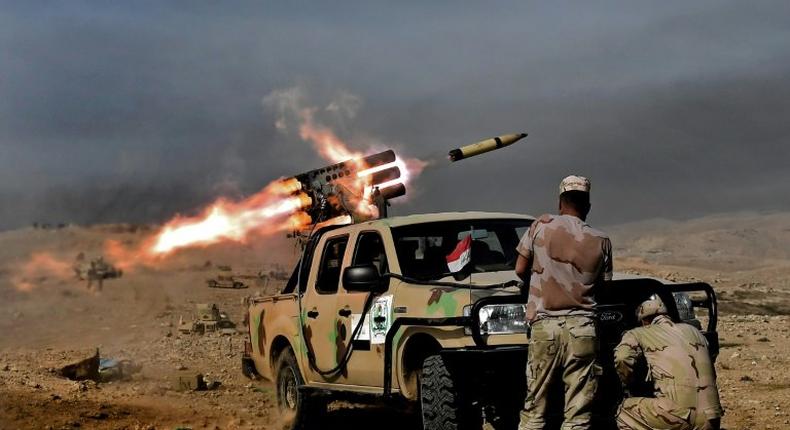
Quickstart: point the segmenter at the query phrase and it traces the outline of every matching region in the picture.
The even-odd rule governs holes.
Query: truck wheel
[[[285,428],[293,430],[311,429],[313,419],[324,415],[326,405],[321,399],[307,395],[299,389],[304,383],[293,352],[289,349],[282,353],[278,361],[276,377],[276,387],[277,401],[280,411],[287,420]]]
[[[480,424],[479,419],[475,419],[472,405],[466,405],[462,398],[461,389],[453,378],[444,359],[439,355],[433,355],[426,358],[423,364],[419,387],[422,421],[424,429],[437,430],[457,430],[473,428],[475,424]]]

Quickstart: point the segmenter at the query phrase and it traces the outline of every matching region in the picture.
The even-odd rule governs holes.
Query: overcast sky
[[[297,85],[317,107],[350,93],[362,102],[354,119],[322,119],[363,150],[366,138],[391,145],[404,155],[423,157],[494,135],[525,131],[531,135],[516,146],[440,169],[428,170],[410,186],[408,201],[394,208],[394,213],[475,209],[537,213],[555,210],[557,182],[568,173],[584,174],[593,180],[593,223],[608,224],[657,217],[685,218],[717,212],[790,209],[790,6],[788,2],[673,1],[657,2],[364,2],[169,2],[0,2],[0,229],[24,226],[34,222],[155,222],[195,210],[219,195],[243,196],[255,192],[275,177],[292,175],[324,164],[310,145],[276,131],[275,116],[262,101],[270,93]]]

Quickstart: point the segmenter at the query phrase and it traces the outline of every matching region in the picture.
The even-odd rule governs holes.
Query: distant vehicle
[[[247,284],[233,276],[218,275],[216,278],[206,280],[208,287],[213,288],[239,289],[243,289],[248,288]]]
[[[185,322],[182,317],[179,322],[178,331],[185,334],[203,334],[211,332],[218,332],[222,334],[232,335],[237,332],[235,323],[230,320],[226,313],[220,311],[216,304],[196,304],[196,312],[197,316],[195,320],[191,322]]]
[[[241,367],[246,376],[259,376],[274,381],[279,408],[294,415],[291,429],[313,427],[330,399],[358,402],[409,402],[419,407],[424,429],[480,428],[483,419],[498,429],[516,429],[524,398],[527,351],[526,299],[514,274],[516,244],[533,221],[532,217],[501,213],[467,212],[418,215],[375,220],[345,226],[319,228],[309,236],[302,257],[284,290],[278,295],[249,298],[245,324],[250,328]],[[652,294],[660,295],[674,320],[697,324],[694,307],[707,309],[707,326],[704,331],[715,359],[718,352],[716,297],[711,287],[705,283],[667,284],[658,280],[619,275],[600,292],[598,312],[603,373],[595,411],[596,428],[614,428],[614,413],[623,393],[612,364],[612,351],[624,331],[637,325],[635,307]],[[461,240],[472,235],[471,261],[464,274],[450,274],[446,258]],[[687,292],[703,296],[692,301]]]
[[[103,287],[103,281],[106,279],[119,278],[123,275],[123,271],[115,266],[105,261],[102,255],[85,263],[85,255],[81,253],[77,257],[73,269],[78,280],[87,281],[87,288],[92,291],[94,282],[96,282],[97,290],[101,291]]]

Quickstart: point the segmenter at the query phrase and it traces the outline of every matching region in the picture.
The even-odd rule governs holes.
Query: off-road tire
[[[283,428],[294,430],[304,430],[314,428],[315,421],[325,414],[326,404],[322,399],[308,395],[298,388],[305,384],[292,350],[288,349],[279,356],[278,360],[275,383],[278,408],[288,424]]]
[[[441,355],[430,355],[423,363],[419,386],[422,423],[423,429],[430,430],[461,430],[469,428],[473,425],[470,408],[466,408],[462,397],[460,388],[454,379],[445,361]]]

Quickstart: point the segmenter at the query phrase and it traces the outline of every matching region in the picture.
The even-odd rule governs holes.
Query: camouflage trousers
[[[547,413],[550,409],[559,408],[561,405],[548,405],[550,387],[560,382],[564,385],[564,418],[562,429],[589,429],[591,424],[592,403],[601,369],[596,359],[598,351],[598,344],[595,319],[586,316],[545,317],[532,324],[529,342],[527,372],[527,395],[519,426],[519,430],[542,429],[546,426]]]
[[[694,409],[678,407],[671,399],[665,397],[653,398],[636,397],[625,399],[619,407],[617,415],[617,425],[620,430],[650,430],[654,429],[661,430],[708,430],[712,428],[704,414],[697,414]]]

